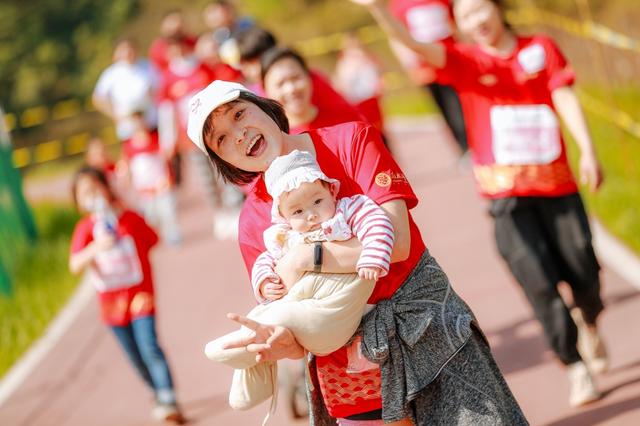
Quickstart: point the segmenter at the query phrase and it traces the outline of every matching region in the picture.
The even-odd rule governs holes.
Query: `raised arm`
[[[553,104],[579,147],[581,153],[579,166],[580,170],[580,178],[582,183],[589,186],[591,191],[597,191],[603,182],[603,177],[600,165],[597,158],[592,140],[583,111],[574,90],[569,86],[565,86],[554,90],[552,93]]]
[[[446,63],[446,51],[443,45],[439,43],[423,43],[415,40],[401,22],[391,16],[384,1],[380,0],[350,0],[354,3],[366,6],[374,18],[389,37],[404,45],[419,55],[425,61],[435,68],[443,68]]]

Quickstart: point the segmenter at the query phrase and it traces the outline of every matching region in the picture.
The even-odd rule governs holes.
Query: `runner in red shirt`
[[[340,197],[363,193],[375,201],[387,214],[393,225],[395,240],[389,274],[378,281],[369,302],[378,304],[369,315],[382,315],[392,324],[396,322],[394,308],[398,294],[406,302],[421,302],[402,292],[405,286],[434,294],[446,295],[445,301],[414,308],[416,313],[438,306],[437,318],[427,334],[399,337],[388,330],[380,330],[380,339],[391,339],[387,349],[392,360],[381,364],[388,375],[382,376],[379,369],[361,373],[348,371],[347,356],[344,348],[311,364],[311,378],[322,395],[313,397],[312,416],[320,422],[330,421],[317,403],[321,399],[331,415],[345,425],[364,420],[377,426],[386,423],[396,425],[425,424],[438,409],[455,419],[469,408],[467,404],[494,404],[496,409],[482,413],[485,422],[500,424],[527,424],[497,367],[470,311],[450,287],[443,273],[431,274],[426,271],[441,270],[429,255],[409,211],[418,202],[405,176],[383,145],[378,132],[371,126],[362,122],[348,123],[295,135],[290,134],[287,117],[279,103],[257,96],[238,84],[216,81],[191,100],[188,133],[195,145],[207,154],[224,178],[237,184],[252,184],[241,215],[239,242],[249,271],[258,255],[265,249],[262,234],[270,224],[272,201],[265,189],[262,174],[276,157],[297,149],[314,155],[323,171],[341,181]],[[322,243],[321,255],[315,255],[316,246],[302,244],[279,260],[276,271],[286,286],[295,283],[304,272],[346,273],[355,271],[362,247],[352,240],[342,243]],[[231,314],[231,318],[256,331],[255,336],[235,342],[227,347],[242,346],[251,352],[257,352],[258,361],[302,357],[304,352],[286,328],[265,325]],[[470,366],[473,371],[468,377],[471,386],[446,383],[444,371],[453,368],[458,376]],[[413,369],[414,364],[400,354],[406,350],[431,360],[427,368]],[[443,331],[449,327],[468,337],[460,340]],[[405,386],[414,379],[421,384],[415,393]],[[407,327],[411,332],[432,322],[428,320],[416,325]],[[435,343],[445,333],[449,342],[441,346]],[[463,313],[464,320],[452,311],[455,304]],[[397,339],[413,341],[411,350]],[[382,399],[396,403],[382,409]],[[391,373],[389,363],[399,367]]]
[[[575,79],[573,71],[554,42],[546,36],[521,37],[513,33],[505,23],[497,0],[454,0],[453,5],[458,26],[475,44],[419,43],[388,13],[380,0],[352,0],[370,6],[370,10],[386,31],[412,49],[438,70],[439,80],[451,84],[459,91],[468,128],[476,181],[481,194],[491,199],[491,213],[495,221],[495,232],[498,249],[523,289],[543,327],[550,345],[560,359],[568,368],[571,406],[583,405],[601,397],[589,371],[601,372],[607,369],[607,355],[596,327],[596,321],[603,307],[600,296],[599,266],[593,251],[587,217],[568,163],[558,117],[562,118],[580,147],[580,176],[595,191],[602,183],[602,174],[579,102],[571,86]],[[576,307],[570,312],[556,288],[561,280],[570,285]]]
[[[458,95],[452,86],[436,81],[436,73],[433,67],[401,43],[392,41],[390,45],[397,58],[415,82],[421,85],[428,91],[439,108],[458,145],[462,154],[466,153],[468,149],[467,137],[464,120]],[[421,42],[439,42],[450,43],[454,42],[454,25],[451,7],[451,0],[390,0],[388,7],[391,14],[397,18],[403,24],[414,39]]]
[[[169,62],[168,53],[168,47],[170,39],[177,39],[187,47],[192,50],[195,46],[196,42],[196,38],[185,31],[184,26],[184,16],[180,10],[175,9],[167,12],[163,15],[160,26],[160,36],[153,41],[149,49],[148,56],[151,61],[160,72],[167,68]]]
[[[263,85],[266,96],[271,98],[281,103],[285,110],[291,126],[290,130],[291,134],[298,134],[311,129],[316,129],[350,121],[360,121],[364,119],[357,110],[332,88],[325,78],[316,73],[311,74],[304,60],[299,54],[288,48],[274,48],[264,53],[261,58],[261,69]]]
[[[158,420],[169,420],[179,423],[184,420],[177,406],[172,377],[166,360],[157,340],[155,326],[155,307],[153,281],[149,253],[158,241],[157,235],[137,213],[123,209],[112,191],[104,174],[100,170],[85,166],[74,176],[72,193],[79,211],[86,214],[76,226],[72,237],[69,264],[71,272],[76,274],[87,269],[89,279],[97,290],[102,320],[110,327],[137,372],[154,393],[156,404],[152,413]]]

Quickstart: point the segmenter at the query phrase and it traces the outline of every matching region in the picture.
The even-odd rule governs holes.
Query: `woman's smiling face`
[[[300,64],[294,58],[284,57],[271,65],[264,77],[264,89],[267,96],[279,102],[283,106],[289,117],[294,116],[303,116],[307,114],[310,108],[314,108],[311,103],[312,93],[312,84],[310,76]]]
[[[240,100],[230,102],[215,109],[212,113],[213,130],[205,142],[208,147],[224,161],[240,169],[250,172],[262,172],[266,170],[271,162],[283,152],[283,133],[273,119],[269,116],[256,105],[250,102]]]

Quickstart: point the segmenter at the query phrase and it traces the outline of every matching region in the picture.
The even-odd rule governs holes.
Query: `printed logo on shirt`
[[[202,106],[202,102],[200,98],[196,98],[191,104],[190,109],[191,107],[191,111],[193,114],[197,114],[200,107]]]
[[[479,77],[478,82],[483,85],[489,87],[494,86],[498,81],[498,79],[496,75],[492,74],[484,74]]]
[[[402,173],[391,171],[381,172],[376,175],[375,180],[375,184],[381,187],[385,188],[390,186],[393,184],[407,184],[408,182],[406,178]]]
[[[390,186],[392,182],[391,177],[388,173],[381,172],[376,175],[375,180],[375,184],[381,187],[388,187]]]
[[[534,44],[522,50],[518,54],[518,62],[526,73],[530,75],[538,73],[544,69],[546,65],[546,54],[544,48],[539,44]]]

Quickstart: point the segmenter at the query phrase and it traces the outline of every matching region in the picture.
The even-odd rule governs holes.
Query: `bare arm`
[[[564,87],[556,89],[552,93],[552,99],[555,107],[580,149],[580,178],[582,183],[588,185],[591,191],[597,191],[603,181],[603,177],[600,165],[597,158],[592,140],[583,111],[574,90],[570,87]]]
[[[323,261],[322,272],[331,273],[353,273],[355,269],[363,247],[355,237],[345,242],[323,242]],[[380,206],[389,217],[393,225],[395,238],[391,261],[393,263],[406,260],[408,258],[411,244],[408,211],[404,200],[392,200]],[[313,270],[313,245],[302,245],[281,259],[275,269],[285,285],[297,281],[302,273]]]
[[[374,18],[389,37],[401,43],[419,55],[424,60],[436,68],[443,68],[446,63],[446,51],[443,45],[439,43],[423,43],[415,40],[404,26],[400,22],[390,15],[383,1],[379,0],[351,0],[352,2],[366,6]]]
[[[94,92],[92,96],[92,100],[93,104],[97,110],[114,120],[116,119],[115,114],[112,103],[105,97],[98,95]]]
[[[111,235],[105,235],[99,239],[91,242],[83,249],[71,255],[69,259],[69,268],[72,274],[78,274],[88,266],[94,259],[98,253],[113,246],[115,242],[115,237]]]

